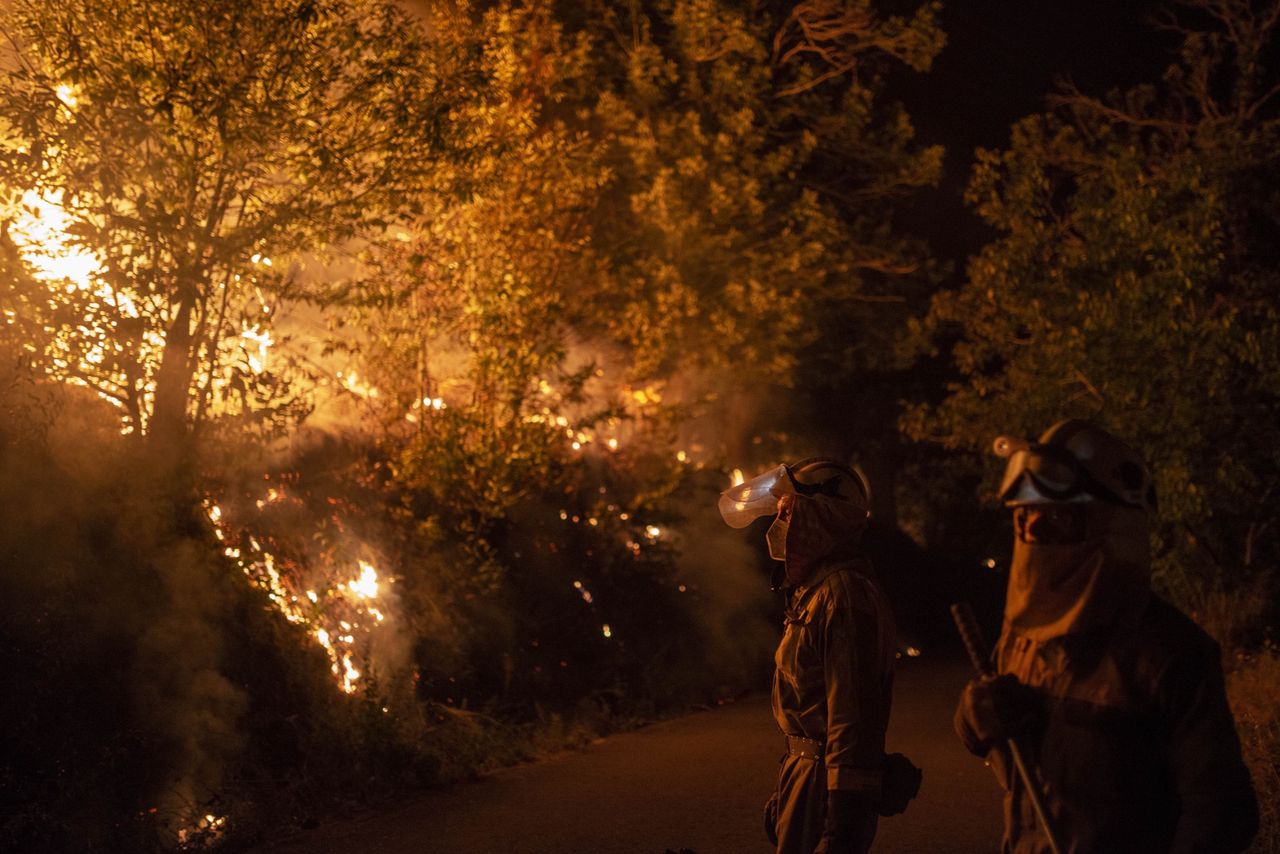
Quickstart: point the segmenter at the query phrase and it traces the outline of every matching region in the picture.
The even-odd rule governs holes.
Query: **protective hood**
[[[854,556],[867,523],[867,515],[864,509],[850,502],[822,495],[812,496],[796,495],[793,500],[790,519],[787,529],[785,549],[785,578],[787,586],[798,586],[811,581],[818,566],[824,562]]]
[[[1086,514],[1085,537],[1080,543],[1060,544],[1026,543],[1016,538],[1005,606],[1005,620],[1020,633],[1038,641],[1115,625],[1137,619],[1150,594],[1150,553],[1147,516],[1143,510],[1098,501],[1080,505]]]

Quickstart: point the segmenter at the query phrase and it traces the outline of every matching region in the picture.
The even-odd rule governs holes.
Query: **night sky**
[[[1144,0],[951,0],[945,4],[941,20],[948,42],[927,74],[909,73],[895,82],[893,93],[906,104],[922,143],[939,143],[947,148],[946,169],[940,188],[922,194],[904,219],[904,224],[930,238],[940,258],[957,262],[957,273],[962,272],[962,261],[991,237],[978,218],[961,203],[976,147],[1005,147],[1012,122],[1040,110],[1059,79],[1070,79],[1085,93],[1102,94],[1113,88],[1155,81],[1173,58],[1178,36],[1152,26],[1152,17],[1165,5]]]

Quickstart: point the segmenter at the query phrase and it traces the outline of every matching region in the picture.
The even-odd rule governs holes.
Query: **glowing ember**
[[[210,814],[204,814],[193,827],[179,829],[176,834],[178,843],[184,846],[191,844],[201,847],[210,847],[221,838],[226,829],[227,817]]]
[[[342,658],[341,686],[344,692],[352,694],[355,690],[355,684],[362,674],[352,664],[350,652],[345,652]]]
[[[602,633],[603,637],[608,638],[612,638],[612,633],[610,625],[606,623],[602,627]]]

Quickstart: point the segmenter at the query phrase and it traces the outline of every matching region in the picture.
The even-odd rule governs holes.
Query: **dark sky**
[[[1010,125],[1020,117],[1039,111],[1059,78],[1069,78],[1085,92],[1094,94],[1157,79],[1172,59],[1179,40],[1151,25],[1152,16],[1169,4],[1140,0],[944,0],[942,23],[948,42],[929,73],[896,80],[894,93],[907,104],[921,142],[940,143],[947,147],[946,172],[941,188],[923,195],[903,223],[931,238],[940,257],[960,262],[989,237],[979,220],[963,206],[961,199],[976,147],[1005,147]]]

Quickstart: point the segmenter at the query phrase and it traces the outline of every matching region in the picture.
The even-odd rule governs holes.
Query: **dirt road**
[[[763,696],[602,740],[580,751],[495,773],[480,781],[426,794],[399,808],[354,820],[329,824],[260,850],[256,854],[568,854],[657,854],[683,848],[702,854],[766,854],[771,850],[762,832],[761,806],[771,788],[779,754],[779,737]],[[874,851],[966,854],[999,850],[1000,802],[996,781],[980,761],[963,752],[951,730],[951,716],[958,691],[968,677],[967,664],[921,658],[900,663],[888,750],[904,752],[926,771],[923,792],[903,816],[882,820]]]

